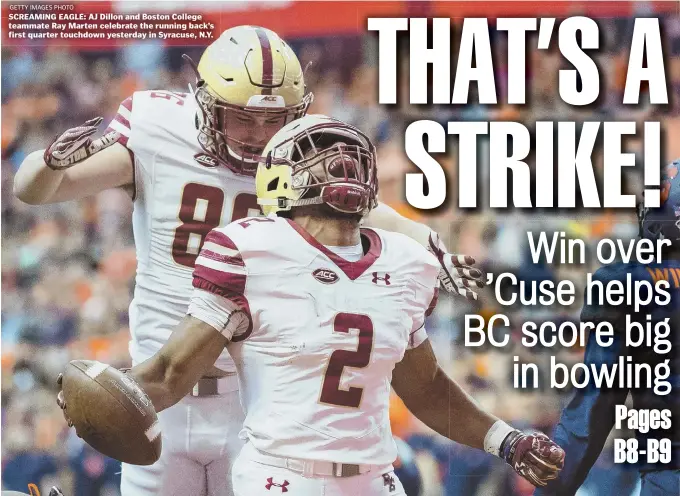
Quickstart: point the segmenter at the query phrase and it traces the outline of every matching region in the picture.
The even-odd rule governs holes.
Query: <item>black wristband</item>
[[[521,435],[521,431],[513,431],[507,435],[501,444],[499,452],[499,456],[503,459],[508,463],[510,463],[514,455],[516,446],[516,442]]]

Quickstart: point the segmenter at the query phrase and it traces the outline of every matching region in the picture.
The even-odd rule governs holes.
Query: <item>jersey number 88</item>
[[[222,214],[225,198],[224,191],[217,187],[196,183],[187,183],[183,189],[180,208],[178,216],[181,224],[176,228],[172,245],[172,257],[175,262],[186,267],[194,268],[196,259],[206,236],[211,230],[222,225]],[[252,210],[259,210],[256,195],[249,193],[238,193],[234,200],[230,222],[244,218],[252,215]],[[192,236],[199,241],[193,244],[190,251],[190,243]]]

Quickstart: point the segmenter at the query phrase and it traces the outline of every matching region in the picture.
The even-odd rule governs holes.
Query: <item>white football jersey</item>
[[[416,242],[401,234],[362,228],[364,256],[354,263],[344,260],[319,243],[294,222],[272,216],[245,219],[215,230],[208,235],[194,272],[195,302],[209,297],[213,307],[229,313],[237,302],[250,316],[251,325],[239,328],[238,334],[231,336],[231,329],[218,329],[232,339],[228,348],[236,363],[246,418],[242,433],[257,449],[273,455],[354,464],[391,464],[397,455],[390,428],[389,413],[390,386],[393,367],[402,359],[406,349],[420,345],[426,338],[423,320],[435,301],[439,265],[435,257]],[[193,313],[194,303],[189,312],[200,320],[202,315]],[[215,327],[208,315],[202,319]]]
[[[197,106],[193,95],[166,91],[140,91],[123,102],[108,129],[122,133],[121,143],[128,148],[134,161],[135,190],[133,224],[138,265],[134,295],[129,311],[131,334],[130,352],[136,363],[145,360],[162,347],[175,326],[186,314],[192,290],[192,271],[202,243],[211,229],[243,217],[257,215],[259,211],[254,193],[254,178],[237,175],[223,166],[215,166],[214,160],[202,150],[197,140],[196,117]],[[233,372],[233,363],[225,350],[215,366]]]

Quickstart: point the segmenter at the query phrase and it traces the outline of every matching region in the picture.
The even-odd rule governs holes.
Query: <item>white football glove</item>
[[[476,289],[485,287],[484,273],[479,269],[474,267],[475,259],[466,255],[453,254],[447,253],[446,248],[437,233],[431,232],[429,239],[429,245],[428,250],[436,256],[441,266],[441,270],[439,276],[440,281],[445,290],[455,295],[459,295],[469,300],[478,300],[478,295]]]

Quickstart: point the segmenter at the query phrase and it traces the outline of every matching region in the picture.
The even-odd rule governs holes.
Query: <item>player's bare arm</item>
[[[97,118],[62,133],[46,150],[39,150],[28,155],[21,165],[14,179],[13,193],[22,201],[32,205],[55,203],[83,198],[100,192],[107,189],[132,185],[134,180],[132,157],[127,149],[117,141],[119,137],[118,133],[111,132],[95,140],[91,140],[102,118]]]
[[[159,412],[175,404],[189,393],[198,380],[210,370],[227,343],[227,339],[212,326],[188,314],[177,326],[166,344],[152,357],[127,371],[128,375],[143,389],[153,404],[155,411]],[[68,421],[67,406],[63,392],[59,391],[57,402]],[[58,383],[61,387],[61,373]]]
[[[482,410],[462,388],[448,377],[438,364],[429,340],[425,340],[420,346],[405,352],[404,359],[394,367],[392,387],[413,414],[435,431],[457,442],[480,449],[484,449],[484,437],[491,427],[498,419]],[[453,418],[457,419],[454,424],[450,423]],[[464,425],[460,419],[466,419]]]
[[[128,372],[149,396],[157,413],[175,404],[190,392],[195,384],[210,370],[227,343],[227,339],[210,325],[188,314],[178,325],[165,345],[151,358],[132,368]]]
[[[528,435],[516,430],[480,408],[468,394],[439,367],[429,340],[425,340],[420,346],[406,351],[403,360],[394,367],[392,386],[409,410],[430,428],[452,440],[499,456],[512,466],[514,470],[536,486],[544,486],[548,481],[556,478],[564,463],[564,451],[543,434]]]
[[[474,266],[476,260],[468,255],[450,254],[437,233],[433,232],[427,225],[416,222],[401,215],[390,207],[382,203],[378,203],[363,219],[363,226],[374,227],[403,234],[418,242],[425,247],[437,257],[441,266],[439,278],[444,289],[453,294],[472,300],[478,300],[476,289],[485,287],[484,273]]]

